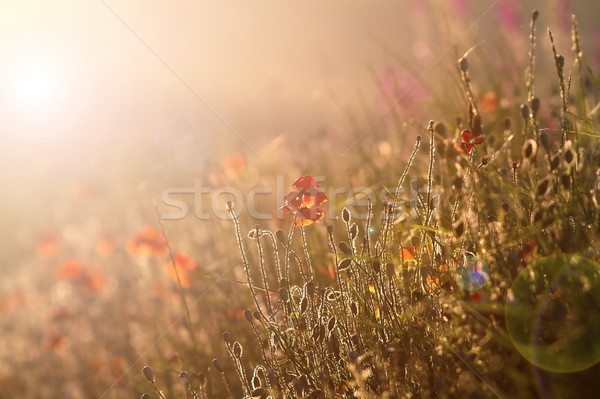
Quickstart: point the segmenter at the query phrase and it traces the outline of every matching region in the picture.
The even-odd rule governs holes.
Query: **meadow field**
[[[0,398],[38,399],[194,398],[597,398],[600,392],[600,28],[600,5],[592,1],[447,0],[362,1],[295,4],[274,2],[207,4],[192,2],[79,2],[63,0],[49,4],[31,1],[0,3],[0,274]]]

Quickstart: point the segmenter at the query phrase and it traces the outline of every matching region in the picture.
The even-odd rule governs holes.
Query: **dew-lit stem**
[[[270,295],[271,292],[268,285],[268,281],[265,268],[264,255],[261,240],[261,230],[257,227],[255,232],[257,245],[258,254],[259,262],[259,267],[261,274],[266,297],[267,307],[269,314],[273,313]]]
[[[257,309],[262,316],[266,318],[263,312],[261,307],[258,302],[258,297],[253,284],[249,264],[243,242],[239,222],[237,218],[233,204],[231,201],[228,205],[228,211],[230,214],[235,227],[236,237],[238,245],[242,259],[243,268],[246,276],[247,283],[251,293],[254,302]]]

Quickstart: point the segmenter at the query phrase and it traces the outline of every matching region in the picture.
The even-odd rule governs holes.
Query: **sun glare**
[[[70,123],[79,106],[77,99],[79,93],[76,70],[61,57],[47,54],[30,54],[15,58],[7,63],[7,67],[4,71],[2,90],[3,125],[6,129],[18,135],[37,136],[49,135],[63,131]]]

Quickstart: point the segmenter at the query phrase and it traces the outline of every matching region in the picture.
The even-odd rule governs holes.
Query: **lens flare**
[[[506,322],[509,335],[517,350],[530,362],[539,368],[553,372],[575,372],[589,368],[600,361],[600,264],[578,255],[565,255],[552,256],[540,259],[523,270],[515,280],[509,293],[505,311]]]

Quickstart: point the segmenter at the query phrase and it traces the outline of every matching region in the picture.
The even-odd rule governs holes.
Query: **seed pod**
[[[526,104],[522,104],[520,105],[521,115],[525,121],[528,121],[530,117],[530,113],[529,108]]]
[[[531,106],[532,112],[534,116],[536,115],[539,109],[540,105],[540,101],[538,97],[533,97],[531,101]]]
[[[179,373],[179,377],[182,382],[186,384],[189,384],[189,376],[187,371],[182,371]]]
[[[352,259],[350,258],[344,258],[346,259],[342,259],[338,264],[338,270],[343,270],[347,268],[351,265]]]
[[[254,318],[258,321],[262,320],[261,319],[261,315],[259,311],[254,311],[253,314]]]
[[[358,225],[355,223],[353,223],[350,229],[350,238],[354,240],[358,234]]]
[[[538,18],[539,14],[539,11],[536,9],[535,8],[532,12],[532,20],[534,21]]]
[[[461,57],[458,61],[460,69],[462,72],[466,72],[468,69],[468,63],[466,57]]]
[[[285,236],[282,230],[280,229],[279,228],[276,232],[276,237],[281,243],[285,243]]]
[[[455,176],[452,182],[453,188],[457,191],[462,189],[463,181],[463,180],[461,177],[457,176]]]
[[[206,380],[206,374],[204,372],[200,372],[198,375],[198,379],[199,379],[200,386],[204,386],[205,385],[207,381]]]
[[[350,305],[350,309],[353,316],[356,317],[358,316],[359,312],[358,306],[356,302],[351,302]]]
[[[463,235],[464,231],[464,223],[465,222],[461,221],[460,222],[456,224],[455,228],[454,228],[456,236],[459,238]]]
[[[440,200],[439,195],[435,195],[430,199],[429,206],[430,210],[434,210],[438,205]],[[482,160],[482,165],[483,163],[483,158]],[[486,162],[487,164],[487,161]]]
[[[301,301],[300,302],[300,314],[304,314],[308,307],[308,301],[306,297],[303,297]]]
[[[548,153],[550,145],[550,143],[551,145],[549,136],[546,131],[542,132],[541,131],[540,137],[539,135],[540,141]]]
[[[565,173],[562,173],[560,177],[561,182],[564,188],[564,189],[568,190],[570,188],[571,184],[571,178],[569,174]]]
[[[232,336],[231,335],[228,331],[224,331],[222,334],[222,337],[225,342],[229,344],[231,344],[232,340]]]
[[[559,67],[557,68],[563,69],[564,67],[564,57],[562,55],[558,55],[556,58],[556,65]]]
[[[350,255],[352,252],[348,244],[343,241],[340,241],[338,245],[339,249],[344,253],[348,255]]]
[[[504,202],[501,206],[504,211],[507,212],[508,212],[510,208],[508,203]]]
[[[254,321],[252,312],[250,310],[246,309],[244,312],[244,316],[249,323],[253,323],[253,321]]]
[[[155,381],[155,376],[153,371],[151,367],[147,366],[144,366],[142,371],[146,379],[152,383],[156,382]]]
[[[569,166],[574,164],[576,160],[577,157],[575,151],[571,148],[573,147],[569,147],[563,152],[565,163]]]
[[[243,352],[243,348],[241,344],[237,341],[233,344],[233,353],[236,358],[239,359],[242,357]]]
[[[215,359],[212,360],[212,364],[213,366],[218,372],[223,373],[224,371],[224,370],[219,360],[215,358]]]
[[[526,140],[523,146],[522,151],[523,158],[528,159],[532,159],[536,157],[537,153],[537,144],[533,139],[529,139],[527,140]]]
[[[329,225],[328,224],[327,229],[328,234],[333,234],[333,226]]]
[[[279,294],[280,298],[283,302],[287,302],[289,299],[289,290],[286,288],[280,288],[279,290]]]
[[[258,389],[254,389],[251,394],[252,398],[258,398],[262,397],[265,393],[265,392],[264,388],[256,388]]]
[[[537,190],[537,196],[542,196],[546,194],[547,193],[550,186],[550,181],[548,178],[544,178],[538,185]]]
[[[550,163],[550,170],[553,171],[557,169],[560,163],[560,159],[558,155],[555,155],[551,158]]]
[[[436,122],[434,126],[434,131],[443,137],[446,137],[447,129],[444,123],[442,122]]]
[[[342,219],[343,219],[345,223],[349,223],[351,219],[351,215],[349,211],[345,206],[342,211]]]
[[[251,381],[252,387],[254,389],[260,388],[262,384],[260,379],[257,374],[256,376],[256,371],[255,369],[255,374],[253,377]]]
[[[510,130],[512,125],[511,119],[507,117],[507,118],[504,119],[504,124],[505,130]]]
[[[410,184],[412,190],[418,192],[419,188],[419,185],[418,180],[412,180]]]
[[[336,317],[334,316],[332,316],[329,320],[327,324],[327,330],[328,336],[332,332],[336,325]]]
[[[306,293],[309,297],[313,297],[315,293],[315,289],[316,289],[315,283],[311,282],[309,282],[305,284],[305,289]]]
[[[373,269],[377,275],[378,274],[381,272],[381,263],[379,261],[375,260],[372,264],[373,265]]]

